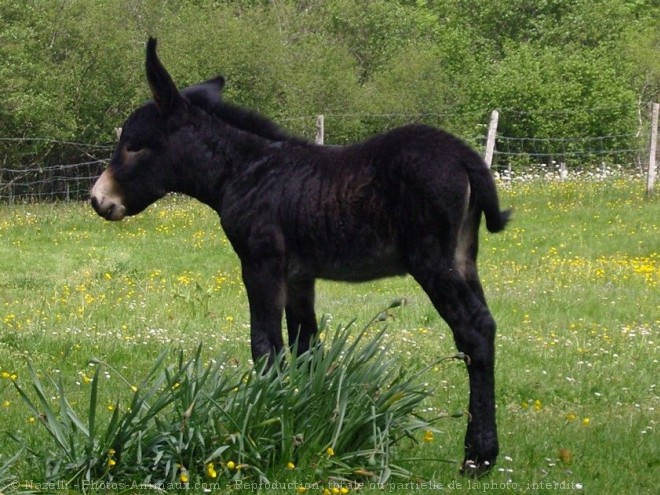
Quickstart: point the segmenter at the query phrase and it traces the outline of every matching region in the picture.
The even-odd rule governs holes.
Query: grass
[[[603,181],[531,182],[502,187],[502,202],[515,208],[515,219],[506,233],[482,236],[480,268],[489,303],[498,323],[496,383],[501,456],[495,471],[486,479],[471,482],[458,475],[465,419],[441,419],[433,434],[403,442],[397,452],[397,465],[416,474],[411,480],[389,479],[383,487],[367,485],[361,493],[401,492],[433,489],[464,493],[494,489],[508,493],[553,493],[568,486],[589,493],[656,493],[660,460],[658,434],[658,334],[660,323],[660,202],[644,200],[642,182],[628,178]],[[28,362],[41,382],[60,384],[72,409],[88,411],[93,385],[98,384],[99,421],[110,418],[117,403],[130,404],[133,391],[166,349],[165,362],[176,363],[179,349],[190,360],[198,348],[205,364],[221,358],[224,367],[244,373],[249,367],[248,311],[238,263],[212,211],[186,198],[171,197],[151,207],[142,215],[117,224],[104,223],[84,204],[0,206],[0,406],[4,420],[2,428],[34,449],[47,444],[48,432],[21,398],[13,382],[27,390],[33,384]],[[394,298],[405,297],[406,305],[386,311],[373,326],[375,333],[384,329],[385,356],[403,368],[418,371],[439,358],[455,353],[451,335],[416,284],[408,278],[394,278],[366,284],[319,283],[317,308],[332,330],[355,319],[361,327]],[[467,379],[463,365],[447,361],[424,371],[421,376],[431,394],[419,412],[430,418],[450,415],[467,407]],[[4,467],[22,447],[8,435],[0,436],[0,492],[3,480],[39,485],[48,466],[24,451],[8,470]],[[307,465],[290,469],[284,464],[265,473],[273,484],[269,493],[292,493],[314,479]],[[56,411],[63,400],[56,386],[43,399]],[[112,366],[102,368],[89,363],[94,359]]]

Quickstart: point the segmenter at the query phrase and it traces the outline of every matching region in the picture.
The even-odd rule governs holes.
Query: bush
[[[283,123],[294,132],[312,137],[314,114],[451,114],[433,121],[469,139],[474,135],[475,123],[494,108],[522,110],[538,117],[523,116],[503,130],[509,137],[628,135],[639,131],[636,112],[659,93],[657,54],[658,8],[652,1],[600,0],[596,2],[526,2],[507,0],[486,4],[472,0],[444,2],[377,0],[357,3],[345,0],[268,2],[245,0],[179,2],[75,0],[64,2],[29,2],[25,5],[9,0],[0,0],[0,85],[6,100],[0,108],[0,137],[36,137],[98,144],[113,141],[113,131],[136,106],[150,97],[142,69],[145,41],[149,35],[160,36],[163,57],[179,85],[193,84],[222,72],[228,78],[227,97],[238,104],[251,107]],[[342,119],[328,136],[328,143],[354,142],[382,130],[368,119]],[[24,149],[1,149],[6,165],[26,166]],[[49,150],[46,144],[34,154],[43,157]]]
[[[271,475],[289,468],[298,471],[297,479],[321,484],[358,479],[384,483],[392,476],[407,478],[413,476],[397,460],[397,448],[404,438],[414,439],[416,431],[431,431],[431,423],[418,416],[420,405],[429,394],[419,379],[424,370],[409,374],[397,366],[394,357],[387,357],[382,330],[373,333],[370,323],[353,338],[349,327],[338,329],[307,354],[278,359],[269,371],[262,362],[243,374],[220,360],[205,364],[199,348],[189,361],[180,352],[176,364],[164,365],[168,351],[162,353],[143,381],[135,387],[128,408],[116,399],[111,416],[102,420],[106,407],[101,406],[99,380],[101,370],[111,366],[97,360],[87,409],[81,412],[71,406],[63,382],[50,379],[47,385],[39,379],[35,370],[30,367],[33,392],[15,382],[15,386],[27,405],[47,430],[50,441],[44,448],[24,448],[37,458],[46,461],[44,479],[52,483],[64,479],[70,488],[82,488],[86,483],[119,480],[158,486],[223,480],[227,483],[250,480],[267,483]],[[59,408],[53,408],[48,398],[54,394],[59,398]]]

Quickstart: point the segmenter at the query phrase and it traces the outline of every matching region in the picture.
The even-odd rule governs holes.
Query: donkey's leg
[[[262,356],[268,356],[269,367],[273,362],[275,355],[283,349],[282,328],[282,320],[283,310],[286,298],[286,288],[284,274],[284,263],[280,257],[273,257],[266,260],[262,260],[258,263],[250,262],[242,262],[242,274],[248,297],[250,310],[251,342],[252,357],[255,365]]]
[[[484,306],[487,306],[484,291],[479,278],[477,269],[476,262],[472,261],[467,263],[463,270],[465,279],[467,283],[472,290],[475,295],[477,296]]]
[[[305,352],[309,349],[311,337],[316,334],[318,330],[318,326],[314,309],[315,292],[314,287],[315,282],[312,278],[311,280],[304,280],[288,281],[287,286],[287,300],[285,310],[289,342],[289,346],[293,349],[297,340],[297,351],[299,355]]]
[[[483,289],[479,277],[477,267],[478,243],[478,236],[480,221],[482,213],[481,210],[472,208],[467,211],[460,228],[458,232],[457,243],[454,258],[457,265],[471,289],[484,305],[487,305]]]
[[[447,257],[438,249],[423,249],[423,253],[419,252],[411,261],[411,273],[427,293],[435,307],[452,330],[458,350],[465,353],[470,385],[469,413],[470,415],[465,440],[465,458],[462,470],[468,475],[478,475],[490,469],[495,462],[498,452],[498,443],[496,430],[494,380],[494,341],[496,326],[493,318],[485,305],[466,281],[463,275]]]

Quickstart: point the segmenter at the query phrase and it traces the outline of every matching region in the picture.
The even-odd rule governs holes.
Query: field
[[[363,489],[361,493],[435,491],[448,492],[554,493],[568,489],[586,493],[657,493],[660,478],[658,360],[660,321],[660,202],[644,199],[640,180],[620,178],[602,181],[532,182],[501,186],[502,203],[514,207],[514,221],[503,234],[481,236],[480,272],[491,309],[498,323],[496,384],[501,457],[491,476],[473,482],[457,475],[466,418],[441,420],[434,424],[438,431],[419,442],[403,441],[396,454],[420,482],[390,480],[380,489]],[[89,360],[96,359],[111,364],[113,371],[100,374],[99,399],[111,410],[115,399],[146,374],[166,346],[192,354],[200,343],[206,360],[222,355],[237,369],[249,367],[249,315],[238,263],[212,211],[183,197],[169,197],[137,217],[113,224],[102,221],[85,204],[0,205],[0,406],[3,417],[0,440],[0,468],[21,447],[5,431],[37,448],[48,445],[46,431],[23,402],[12,382],[30,390],[29,361],[40,376],[61,379],[72,407],[85,411],[95,370]],[[405,298],[405,305],[388,310],[375,326],[387,326],[385,337],[401,367],[416,370],[438,358],[455,353],[451,334],[411,278],[394,278],[366,284],[318,283],[317,312],[328,319],[330,328],[355,320],[359,328],[396,298]],[[419,413],[431,417],[466,409],[467,379],[463,364],[452,360],[429,369],[423,376],[432,395]],[[23,486],[43,482],[43,462],[26,455],[11,470]],[[295,484],[269,493],[295,493],[294,485],[310,479],[284,466],[268,473],[270,481],[286,480]]]

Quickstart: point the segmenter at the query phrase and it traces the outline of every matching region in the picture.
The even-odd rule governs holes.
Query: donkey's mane
[[[192,103],[209,114],[217,117],[229,125],[240,130],[247,132],[272,141],[281,142],[286,141],[300,143],[308,143],[304,139],[295,137],[286,132],[271,120],[255,111],[243,108],[237,105],[221,100],[212,102],[205,98],[191,95],[188,98]]]

